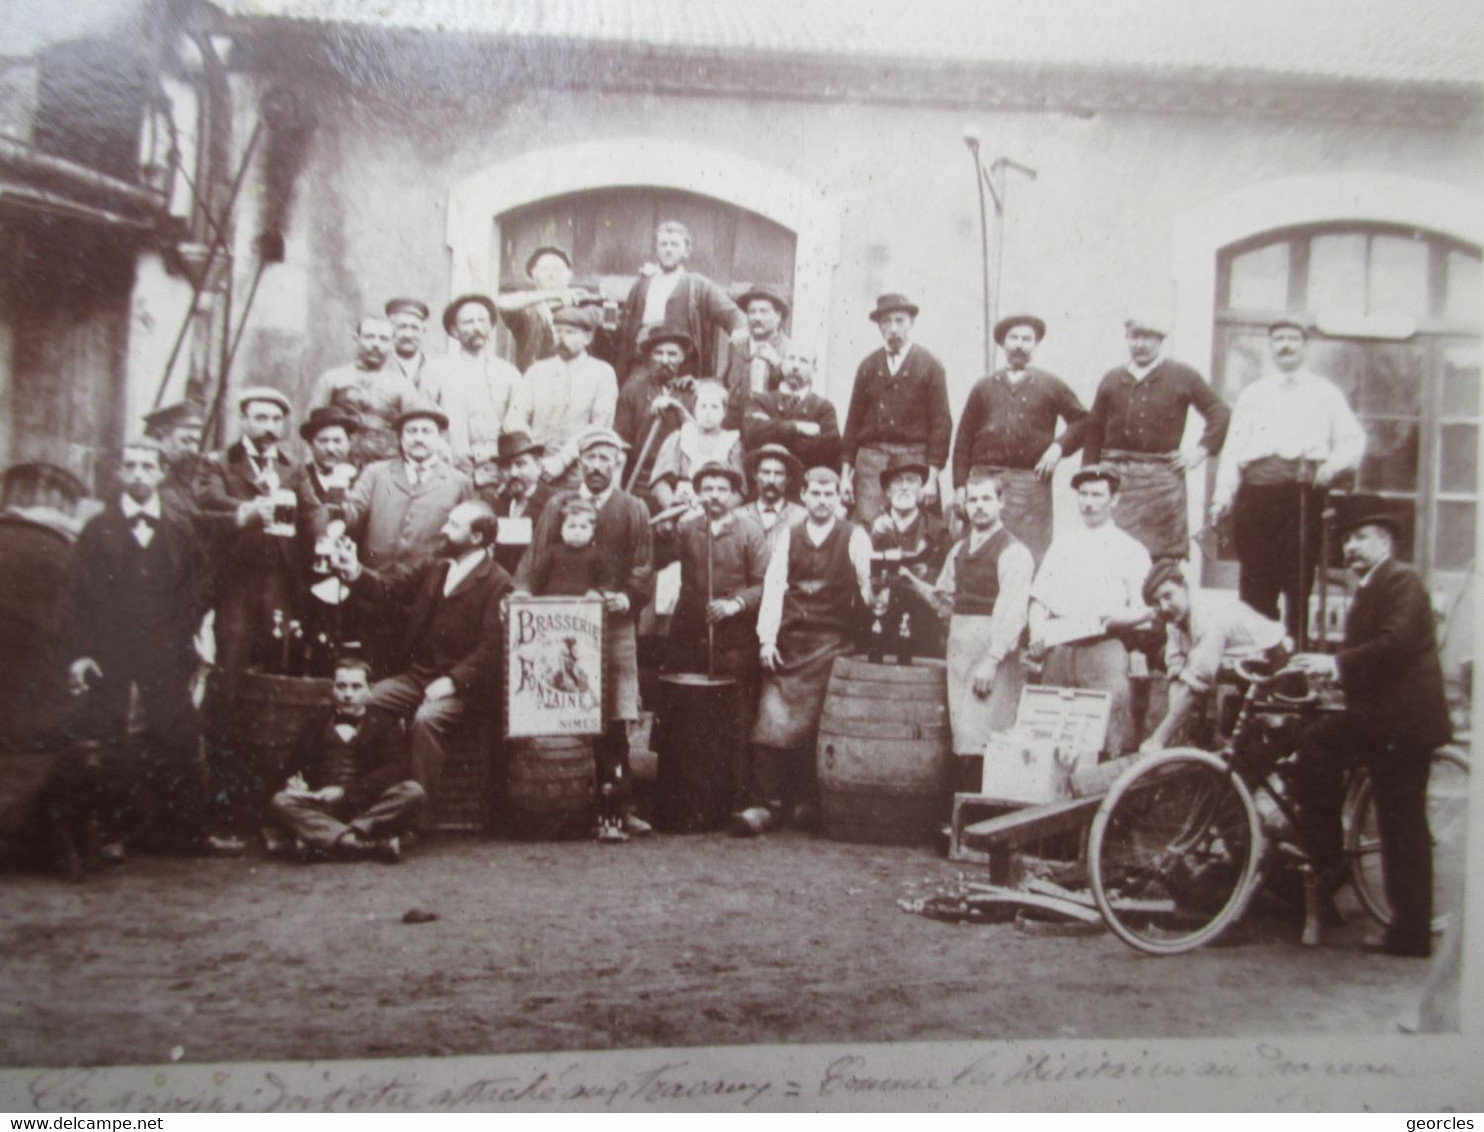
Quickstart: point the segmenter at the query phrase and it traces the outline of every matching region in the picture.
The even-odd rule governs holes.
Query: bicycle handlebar
[[[1265,692],[1275,700],[1289,706],[1300,707],[1318,702],[1319,694],[1310,681],[1307,673],[1300,668],[1287,666],[1272,674],[1264,674],[1249,666],[1248,660],[1236,659],[1232,663],[1234,670],[1241,679]],[[1288,694],[1280,689],[1279,682],[1285,680],[1302,681],[1303,693],[1297,696]]]

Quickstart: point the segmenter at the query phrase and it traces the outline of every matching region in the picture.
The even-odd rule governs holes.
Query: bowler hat
[[[803,464],[792,452],[782,445],[775,443],[769,443],[747,453],[744,460],[749,478],[755,481],[758,467],[762,460],[770,458],[780,460],[785,466],[790,482],[796,484],[800,483],[804,470]]]
[[[694,341],[686,331],[661,326],[655,329],[644,339],[642,348],[646,356],[657,345],[669,342],[679,345],[685,352],[688,357],[694,355],[696,349]]]
[[[337,426],[343,428],[348,436],[357,432],[358,423],[355,419],[332,406],[321,406],[312,410],[309,416],[300,427],[299,432],[302,438],[307,441],[312,441],[319,432],[326,428]]]
[[[1044,338],[1046,330],[1046,324],[1041,318],[1028,314],[1016,314],[1000,319],[996,324],[994,330],[994,339],[998,345],[1003,346],[1005,337],[1010,330],[1018,326],[1028,326],[1035,332],[1037,344]]]
[[[405,311],[416,314],[419,318],[425,320],[429,317],[430,311],[426,304],[417,299],[408,297],[398,297],[390,300],[385,304],[384,313],[388,318]]]
[[[737,298],[737,305],[745,311],[752,301],[760,299],[771,303],[779,313],[782,318],[787,318],[790,312],[790,305],[776,289],[766,284],[758,284],[753,286]]]
[[[204,427],[206,418],[204,408],[195,401],[184,400],[160,407],[144,415],[142,419],[146,430],[157,433],[163,433],[180,427]]]
[[[89,493],[86,485],[74,475],[60,466],[43,462],[29,462],[8,467],[0,476],[0,509],[50,507],[70,514],[74,513],[78,505]]]
[[[468,303],[477,303],[485,307],[489,314],[492,326],[498,321],[498,311],[492,299],[481,293],[468,293],[455,298],[445,307],[442,318],[444,329],[450,336],[454,336],[457,315],[460,309]]]
[[[711,461],[704,464],[695,471],[691,478],[692,485],[699,490],[702,479],[709,476],[722,476],[728,479],[734,491],[740,494],[744,491],[745,482],[741,473],[729,465],[716,461]]]
[[[543,445],[533,441],[529,434],[522,432],[503,433],[499,438],[497,447],[496,462],[502,465],[508,464],[522,454],[533,453],[539,457],[546,451]]]
[[[600,321],[600,317],[596,309],[589,306],[563,306],[554,315],[552,320],[555,325],[564,325],[573,326],[591,332],[597,331]]]
[[[416,419],[429,419],[435,422],[441,430],[447,430],[449,426],[449,418],[444,412],[431,402],[417,403],[408,408],[397,417],[395,423],[395,431],[400,433],[406,423]]]
[[[889,293],[878,296],[875,308],[867,315],[871,320],[879,323],[882,318],[891,313],[898,311],[904,311],[914,318],[918,315],[920,308],[903,294],[897,293]]]
[[[889,458],[878,477],[881,488],[885,491],[898,475],[908,472],[917,472],[926,484],[932,470],[926,462],[910,455],[895,452]]]
[[[570,270],[572,266],[572,262],[567,252],[563,249],[554,245],[542,245],[534,249],[526,261],[525,267],[527,275],[530,276],[537,261],[546,254],[554,255],[561,259]]]
[[[620,451],[627,451],[630,447],[619,434],[610,428],[595,425],[579,435],[576,442],[579,452],[585,452],[591,448],[603,445],[615,447]]]
[[[265,386],[251,386],[243,389],[239,394],[237,403],[240,411],[245,411],[248,404],[256,401],[272,403],[280,407],[286,416],[292,412],[292,407],[287,397],[281,391]]]
[[[1121,488],[1121,477],[1115,468],[1110,465],[1101,463],[1095,463],[1081,468],[1071,477],[1071,485],[1074,489],[1080,487],[1084,483],[1102,480],[1108,483],[1112,492],[1118,492]]]
[[[1336,513],[1335,527],[1338,538],[1342,539],[1351,532],[1363,526],[1373,525],[1386,528],[1399,543],[1404,537],[1402,516],[1394,509],[1389,501],[1378,495],[1367,492],[1333,497]]]

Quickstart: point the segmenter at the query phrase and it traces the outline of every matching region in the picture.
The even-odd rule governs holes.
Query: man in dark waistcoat
[[[1373,948],[1398,956],[1427,957],[1431,950],[1432,890],[1432,848],[1427,815],[1427,786],[1431,753],[1452,738],[1429,594],[1415,571],[1394,558],[1400,527],[1391,515],[1358,507],[1340,527],[1345,564],[1361,579],[1346,621],[1343,645],[1336,654],[1300,654],[1293,662],[1312,674],[1338,680],[1345,694],[1346,710],[1312,725],[1302,739],[1296,773],[1308,849],[1316,869],[1332,885],[1345,867],[1341,835],[1344,768],[1365,765],[1372,775],[1382,853],[1384,885],[1393,921]],[[1380,500],[1359,500],[1375,506]]]

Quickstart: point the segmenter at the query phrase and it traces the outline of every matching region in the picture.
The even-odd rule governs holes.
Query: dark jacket
[[[232,590],[241,577],[254,571],[282,569],[292,575],[296,572],[296,550],[293,540],[270,535],[260,526],[238,528],[235,517],[239,505],[262,494],[245,448],[240,440],[223,451],[202,460],[197,472],[195,500],[212,543],[223,589]],[[276,461],[279,482],[283,489],[294,490],[296,477],[294,468],[279,446]]]
[[[1388,744],[1394,743],[1427,753],[1451,739],[1451,727],[1435,640],[1433,613],[1428,593],[1414,570],[1390,558],[1377,567],[1369,582],[1358,589],[1346,620],[1344,643],[1336,658],[1348,712],[1362,723],[1365,732]]]
[[[837,469],[840,463],[840,434],[835,407],[831,402],[810,390],[798,399],[780,389],[753,397],[746,404],[741,419],[744,448],[749,452],[771,443],[780,444],[798,458],[805,469],[821,466]],[[819,436],[806,436],[797,429],[798,422],[811,422],[820,426]]]
[[[687,332],[697,346],[699,374],[707,377],[715,374],[718,349],[715,335],[719,331],[728,335],[746,326],[746,316],[720,287],[705,277],[686,270],[666,304],[664,325]],[[624,385],[632,374],[642,371],[644,356],[638,344],[651,276],[641,276],[632,287],[625,302],[619,333],[618,354],[615,369],[620,386]]]
[[[310,789],[317,790],[330,786],[340,786],[345,790],[347,809],[360,811],[392,786],[413,777],[405,755],[404,736],[396,721],[370,711],[361,720],[357,733],[349,744],[343,744],[332,729],[336,712],[332,709],[316,717],[299,735],[287,773],[302,775]]]
[[[522,516],[531,520],[533,536],[535,526],[544,512],[547,502],[553,493],[552,488],[544,482],[538,482],[526,502]],[[506,572],[514,576],[529,546],[497,541],[494,551],[495,559]],[[502,523],[510,518],[514,498],[501,490],[488,499]],[[502,532],[502,537],[513,537]]]
[[[434,560],[410,571],[364,571],[351,588],[357,600],[405,605],[407,609],[403,638],[394,662],[398,671],[405,671],[415,664],[452,679],[461,695],[495,686],[503,653],[500,611],[501,601],[511,589],[511,577],[488,555],[459,584],[450,596],[443,596],[443,586],[451,563],[445,560]]]
[[[647,508],[636,498],[616,486],[598,512],[594,540],[606,558],[612,587],[628,596],[630,609],[624,617],[631,622],[637,622],[640,612],[654,594],[653,544]],[[537,573],[537,558],[561,543],[561,510],[565,501],[580,492],[564,491],[552,496],[536,526],[532,548],[523,560],[515,582],[522,592],[533,593],[532,579]]]
[[[945,371],[940,361],[924,347],[912,343],[895,378],[891,375],[886,350],[880,348],[866,357],[858,368],[847,415],[841,450],[842,461],[853,464],[860,447],[889,443],[923,445],[928,463],[935,468],[947,466],[952,438],[952,420],[947,396]]]

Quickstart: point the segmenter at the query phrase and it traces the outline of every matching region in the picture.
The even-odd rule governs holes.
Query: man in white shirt
[[[526,433],[534,443],[543,446],[543,479],[557,489],[577,488],[579,480],[577,437],[592,427],[612,428],[618,399],[617,379],[611,365],[588,354],[598,323],[598,313],[593,307],[563,306],[552,317],[556,354],[534,363],[517,382],[504,424],[505,433]]]
[[[805,474],[804,521],[786,528],[773,549],[764,579],[758,623],[761,662],[765,671],[752,738],[754,749],[751,807],[739,815],[733,830],[741,835],[758,834],[776,826],[787,805],[792,824],[805,829],[818,820],[818,786],[814,768],[814,747],[833,660],[852,651],[859,630],[860,610],[871,605],[871,541],[865,530],[839,517],[839,476],[831,468],[813,468]]]
[[[1072,478],[1081,524],[1056,534],[1032,584],[1029,617],[1030,653],[1045,658],[1042,683],[1053,686],[1107,690],[1112,695],[1106,750],[1115,756],[1131,751],[1136,742],[1131,719],[1128,649],[1116,635],[1149,621],[1152,613],[1142,603],[1142,588],[1152,563],[1146,548],[1112,522],[1112,511],[1121,482],[1118,473],[1107,465],[1094,465],[1080,469]]]
[[[1239,594],[1241,600],[1270,618],[1279,616],[1279,594],[1284,595],[1284,619],[1289,632],[1302,648],[1306,637],[1308,597],[1318,556],[1321,526],[1327,491],[1338,476],[1358,469],[1365,447],[1365,434],[1338,387],[1304,367],[1308,330],[1301,324],[1284,318],[1269,325],[1269,349],[1276,372],[1263,377],[1244,389],[1237,399],[1217,474],[1209,516],[1213,525],[1230,512],[1240,569]]]
[[[503,425],[511,405],[519,371],[495,354],[490,341],[497,315],[494,301],[481,294],[467,294],[454,299],[444,310],[443,325],[449,336],[456,339],[458,348],[428,364],[423,386],[424,394],[440,407],[448,418],[447,439],[455,465],[466,469],[494,457]]]

